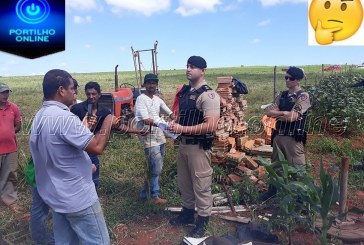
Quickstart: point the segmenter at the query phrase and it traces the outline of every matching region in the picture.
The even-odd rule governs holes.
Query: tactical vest
[[[191,91],[191,86],[189,85],[184,85],[184,87],[178,92],[179,102],[179,124],[183,125],[184,126],[192,126],[200,124],[203,122],[203,112],[197,109],[196,104],[196,102],[198,98],[203,92],[207,91],[212,90],[208,85],[204,85],[199,88],[196,90]]]
[[[279,135],[292,136],[296,136],[300,134],[302,135],[304,133],[305,123],[307,115],[307,110],[304,114],[303,112],[302,118],[298,120],[293,122],[283,121],[277,120],[276,125],[276,134]],[[302,94],[303,90],[300,90],[292,95],[288,95],[288,91],[285,91],[281,92],[281,95],[279,101],[279,110],[282,111],[291,111],[296,103],[298,97]]]

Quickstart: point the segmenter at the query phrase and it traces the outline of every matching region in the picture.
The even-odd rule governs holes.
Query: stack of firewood
[[[247,101],[244,99],[242,94],[237,94],[233,87],[232,77],[217,77],[218,85],[216,92],[221,96],[221,115],[216,132],[216,137],[212,151],[212,163],[222,164],[226,162],[227,157],[235,157],[234,154],[239,158],[242,153],[237,152],[247,140],[246,132],[248,128],[244,118],[244,111],[247,107]]]
[[[247,133],[248,125],[244,118],[244,111],[247,107],[247,103],[242,94],[237,93],[233,86],[232,77],[217,77],[218,86],[216,92],[221,96],[221,117],[219,121],[212,151],[212,163],[219,164],[224,164],[228,162],[232,163],[236,165],[236,173],[232,173],[228,175],[231,182],[237,182],[242,181],[242,177],[244,174],[248,176],[251,181],[259,186],[263,186],[264,184],[261,180],[265,174],[265,170],[262,165],[262,161],[269,161],[269,158],[272,152],[272,148],[270,145],[266,145],[264,139],[259,139],[249,140]],[[266,159],[261,161],[262,157]]]

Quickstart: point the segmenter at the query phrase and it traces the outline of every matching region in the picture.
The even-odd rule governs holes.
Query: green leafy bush
[[[317,84],[308,86],[305,89],[310,95],[313,105],[310,112],[311,122],[313,118],[318,119],[328,127],[335,131],[336,133],[353,132],[363,129],[362,121],[364,118],[364,87],[352,87],[352,85],[362,80],[360,73],[350,71],[346,73],[333,73],[325,77],[320,81]]]
[[[320,166],[320,178],[318,183],[315,183],[312,175],[308,173],[305,167],[300,167],[290,166],[287,160],[285,160],[283,153],[279,150],[279,160],[275,166],[266,164],[265,165],[269,178],[270,182],[277,190],[277,194],[271,199],[269,204],[273,211],[270,225],[281,230],[287,234],[288,240],[288,244],[291,244],[291,233],[296,229],[299,224],[305,224],[314,227],[319,214],[322,224],[320,228],[320,244],[328,244],[328,238],[327,234],[335,219],[343,216],[335,216],[331,211],[331,206],[338,201],[339,197],[338,187],[332,176],[326,173],[324,169],[322,159]]]

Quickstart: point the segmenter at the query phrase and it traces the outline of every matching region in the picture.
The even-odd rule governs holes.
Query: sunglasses
[[[289,79],[291,81],[297,80],[293,77],[287,76],[285,76],[285,80]]]

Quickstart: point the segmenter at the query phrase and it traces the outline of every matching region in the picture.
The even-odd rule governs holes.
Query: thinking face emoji
[[[354,35],[359,28],[362,22],[363,14],[363,9],[360,0],[312,0],[309,10],[309,17],[311,25],[314,28],[316,40],[318,43],[323,45],[330,44],[334,41],[344,40]]]

